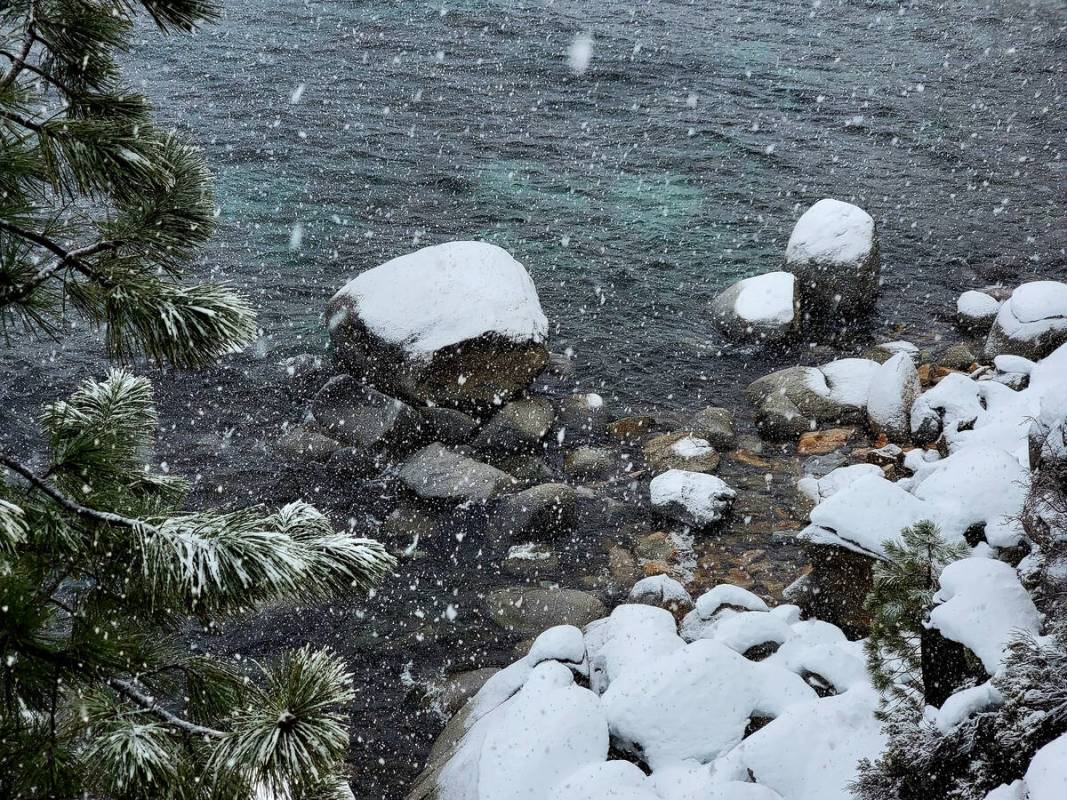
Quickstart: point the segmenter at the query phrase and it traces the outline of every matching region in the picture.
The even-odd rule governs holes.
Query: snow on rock
[[[587,626],[586,640],[590,669],[590,687],[601,695],[619,675],[642,667],[683,647],[685,643],[677,634],[676,623],[672,615],[664,609],[640,604],[624,604],[615,608],[609,617],[594,621]]]
[[[650,605],[662,608],[687,610],[693,608],[693,600],[689,593],[679,581],[665,574],[661,574],[647,577],[638,581],[630,590],[628,598],[631,603]]]
[[[1067,795],[1067,733],[1059,737],[1038,750],[1032,759],[1024,777],[1024,781],[1028,792],[1025,796],[1028,800],[1063,800]]]
[[[984,800],[1027,800],[1028,797],[1025,783],[1021,780],[1018,780],[1009,785],[1002,785],[987,794]]]
[[[713,321],[726,337],[736,340],[777,341],[790,333],[793,327],[795,315],[795,278],[791,273],[778,271],[743,279],[724,290],[712,301],[710,309]]]
[[[736,494],[724,481],[712,475],[676,469],[671,469],[653,479],[650,484],[650,497],[652,506],[661,513],[687,525],[698,528],[706,527],[720,520],[731,507]]]
[[[1015,354],[1034,360],[1049,354],[1067,340],[1067,283],[1052,281],[1035,281],[1020,285],[1001,307],[985,344],[985,356],[990,359],[1000,354]]]
[[[724,616],[705,628],[698,638],[706,638],[721,642],[734,651],[743,654],[755,647],[762,645],[772,645],[776,648],[792,637],[792,629],[788,623],[769,613],[754,611],[748,611]]]
[[[559,625],[548,629],[537,636],[525,658],[532,667],[546,660],[554,660],[576,668],[581,673],[585,674],[586,654],[585,640],[581,630],[574,625]]]
[[[956,303],[956,317],[958,326],[968,332],[985,333],[989,330],[996,318],[1000,308],[1001,303],[993,297],[983,292],[972,290],[962,292]]]
[[[962,425],[971,425],[984,410],[981,400],[979,384],[965,375],[951,372],[935,386],[922,394],[914,403],[911,410],[911,429],[914,441],[921,444],[933,442],[941,435],[942,431],[955,432]]]
[[[868,401],[871,383],[879,372],[880,365],[873,360],[861,358],[842,358],[827,363],[818,368],[824,376],[830,399],[840,405],[862,409]]]
[[[967,719],[977,713],[1002,705],[1004,696],[988,681],[982,684],[959,691],[949,697],[935,713],[933,717],[933,724],[942,734],[947,734]]]
[[[785,269],[796,275],[798,296],[803,310],[818,319],[853,316],[872,306],[879,289],[880,263],[876,226],[870,215],[855,205],[832,199],[824,199],[817,202],[803,214],[794,227],[786,249]]]
[[[861,759],[877,759],[887,741],[874,714],[880,702],[877,693],[871,690],[849,692],[815,701],[791,705],[778,717],[746,739],[716,765],[716,773],[742,778],[751,775],[757,783],[775,789],[785,800],[853,800],[850,784],[857,778],[857,767]]]
[[[547,362],[546,339],[548,328],[533,282],[524,267],[500,247],[482,242],[450,242],[401,256],[358,275],[336,293],[327,306],[327,320],[335,352],[354,374],[367,374],[374,384],[416,400],[452,405],[489,403],[522,390]]]
[[[805,476],[797,481],[797,489],[814,503],[819,503],[863,477],[872,476],[884,477],[882,469],[875,464],[861,463],[836,468],[821,478],[816,478],[810,475]]]
[[[612,760],[588,765],[562,779],[548,796],[546,800],[662,800],[648,785],[648,780],[644,773],[635,765],[629,762]]]
[[[1006,645],[1018,633],[1039,634],[1041,625],[1041,617],[1030,596],[1020,582],[1016,570],[1006,563],[993,559],[972,557],[960,560],[946,566],[940,575],[940,588],[934,599],[937,604],[930,614],[930,625],[948,639],[961,643],[977,655],[990,675],[995,674],[1000,667]]]
[[[722,644],[711,640],[699,640],[669,654],[622,673],[613,681],[601,699],[612,735],[618,746],[640,754],[653,770],[688,759],[706,763],[740,742],[751,716],[778,716],[790,706],[816,697],[814,691],[798,676],[779,667],[750,661]]]
[[[788,432],[803,432],[812,428],[811,421],[839,423],[855,423],[863,420],[871,378],[880,365],[871,359],[847,358],[835,360],[819,367],[789,367],[764,376],[752,382],[746,389],[746,398],[758,409],[757,422],[763,435],[770,435],[764,418],[784,415],[797,420],[797,426],[786,426]],[[784,435],[775,438],[790,438]]]
[[[975,446],[962,449],[941,460],[925,465],[917,475],[911,490],[919,499],[928,501],[931,509],[931,518],[937,522],[945,539],[960,539],[971,526],[983,526],[985,540],[994,547],[1010,547],[1018,544],[1024,534],[1019,521],[1029,488],[1029,471],[1014,457],[1003,449],[985,446]]]
[[[585,765],[605,761],[608,750],[608,730],[599,699],[591,692],[574,684],[571,672],[557,663],[549,661],[535,668],[520,691],[503,707],[484,737],[476,767],[477,794],[462,796],[486,800],[542,800],[546,793],[563,779]],[[451,797],[445,784],[444,797]]]
[[[881,476],[871,475],[856,480],[817,505],[810,514],[811,523],[798,536],[813,543],[838,545],[866,555],[882,558],[885,554],[883,544],[887,540],[900,541],[900,533],[902,529],[930,517],[930,509],[923,501]]]
[[[905,352],[898,352],[878,368],[870,379],[866,404],[869,427],[876,434],[884,433],[892,442],[904,443],[910,440],[910,415],[912,407],[921,390],[918,374],[911,356]]]
[[[724,606],[731,606],[742,610],[759,611],[769,611],[766,602],[749,590],[730,584],[720,584],[700,596],[696,602],[696,612],[704,619],[709,619]]]

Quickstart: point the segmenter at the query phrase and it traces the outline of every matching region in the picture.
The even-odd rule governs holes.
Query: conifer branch
[[[12,60],[12,66],[0,81],[0,92],[14,83],[21,71],[27,66],[27,62],[36,38],[37,0],[30,0],[27,18],[27,23],[22,45],[20,51]]]
[[[225,732],[195,724],[176,715],[159,705],[155,697],[149,695],[139,690],[130,682],[116,678],[109,678],[106,683],[117,692],[133,702],[144,710],[153,714],[171,726],[190,735],[215,739],[224,738],[230,735]]]

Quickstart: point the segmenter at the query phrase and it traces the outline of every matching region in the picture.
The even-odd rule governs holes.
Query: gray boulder
[[[720,459],[718,454],[708,441],[697,437],[687,432],[676,432],[656,436],[647,441],[642,448],[644,457],[650,468],[657,473],[673,469],[687,470],[692,472],[711,473],[718,468]]]
[[[385,450],[398,450],[412,445],[420,433],[421,419],[417,412],[405,403],[380,392],[349,375],[339,375],[327,382],[315,396],[312,402],[312,413],[317,424],[325,433],[344,443],[368,449]]]
[[[564,460],[564,469],[567,474],[575,478],[594,480],[603,480],[619,472],[622,465],[618,454],[609,448],[580,447],[567,454]]]
[[[546,483],[500,499],[491,513],[489,529],[491,535],[498,539],[516,541],[549,540],[568,535],[576,530],[578,518],[578,494],[572,487],[558,483]]]
[[[610,415],[601,395],[594,393],[582,393],[571,395],[562,402],[556,424],[566,430],[566,435],[569,439],[575,435],[595,435],[604,433],[607,424],[610,420]]]
[[[521,587],[511,587],[491,592],[486,599],[486,608],[493,621],[506,630],[528,636],[538,634],[555,625],[573,625],[580,628],[593,621],[607,615],[607,610],[601,601],[589,593],[572,589],[548,589]]]
[[[873,219],[862,209],[852,204],[832,199],[822,199],[807,210],[796,223],[787,246],[784,269],[796,276],[799,302],[802,312],[813,320],[825,322],[847,321],[869,310],[878,296],[881,269],[877,229]]]
[[[479,426],[479,422],[468,414],[456,409],[438,406],[422,408],[419,410],[422,420],[426,440],[436,441],[449,445],[460,445],[469,444],[475,436]]]
[[[795,403],[783,394],[771,394],[760,404],[755,417],[756,426],[761,436],[771,441],[790,441],[815,428],[816,424],[814,420],[803,415]]]
[[[449,242],[396,258],[357,276],[336,293],[326,307],[326,318],[335,355],[351,371],[366,375],[371,383],[410,400],[460,407],[488,406],[522,392],[549,361],[546,342],[548,325],[531,278],[523,266],[498,246],[477,242]]]
[[[486,504],[504,489],[513,483],[513,479],[506,473],[491,466],[454,452],[439,443],[432,443],[413,454],[403,465],[398,477],[406,488],[425,501],[446,504],[458,504],[470,502],[478,504]]]
[[[797,313],[797,304],[794,275],[787,272],[772,272],[765,274],[743,279],[724,290],[714,298],[710,306],[712,321],[724,336],[734,341],[774,342],[783,339],[793,331]]]
[[[555,411],[550,401],[541,397],[531,397],[510,402],[491,418],[472,443],[476,449],[489,451],[510,453],[528,451],[536,448],[552,426],[555,419]]]
[[[287,460],[295,463],[318,462],[326,462],[335,451],[341,449],[344,445],[336,440],[320,433],[298,426],[285,433],[276,440],[274,448],[277,453]]]
[[[689,422],[689,428],[697,437],[707,440],[716,450],[723,451],[733,449],[736,439],[733,415],[727,408],[709,407],[697,412]]]
[[[1067,283],[1052,281],[1035,281],[1018,286],[1009,298],[1000,308],[985,344],[984,355],[986,359],[991,360],[1000,355],[1017,355],[1036,361],[1050,354],[1067,340]]]

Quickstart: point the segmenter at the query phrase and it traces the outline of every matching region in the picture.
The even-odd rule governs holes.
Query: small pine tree
[[[312,599],[368,587],[392,569],[393,560],[378,543],[336,531],[313,507],[297,502],[278,510],[184,513],[185,482],[152,469],[150,456],[157,423],[150,382],[118,369],[102,380],[85,380],[69,399],[46,406],[39,421],[45,436],[40,455],[28,460],[0,450],[0,798],[73,798],[239,800],[273,796],[292,800],[338,796],[348,742],[342,707],[352,696],[351,678],[334,654],[303,648],[253,672],[188,649],[179,633],[190,618],[205,622],[276,601]],[[103,330],[108,353],[121,358],[144,354],[159,363],[188,369],[208,364],[248,343],[256,330],[247,301],[223,285],[181,283],[182,266],[211,233],[214,206],[207,172],[197,149],[154,124],[146,99],[122,85],[114,54],[126,46],[134,20],[135,0],[10,0],[0,5],[1,54],[10,64],[0,75],[0,326],[9,345],[21,330],[57,334],[63,313],[75,312]],[[208,0],[139,0],[162,30],[190,31],[216,13]]]
[[[902,530],[900,542],[888,540],[882,544],[887,557],[874,565],[872,589],[866,601],[866,607],[871,617],[870,633],[865,645],[868,667],[873,683],[891,705],[902,703],[920,708],[923,700],[939,706],[941,702],[932,702],[931,694],[943,695],[944,687],[925,686],[923,681],[937,671],[931,668],[931,652],[924,653],[924,644],[932,643],[931,634],[924,625],[938,587],[938,576],[945,565],[964,556],[966,551],[965,545],[945,543],[936,524],[929,521],[921,521]]]

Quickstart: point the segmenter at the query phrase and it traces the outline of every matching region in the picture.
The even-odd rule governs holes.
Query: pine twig
[[[5,89],[11,85],[26,66],[34,42],[37,38],[36,33],[36,22],[37,0],[31,0],[29,7],[27,24],[21,49],[12,62],[12,67],[0,81],[0,90]]]
[[[191,735],[209,738],[224,738],[230,735],[225,732],[192,723],[176,715],[159,705],[155,698],[141,691],[130,682],[116,678],[110,678],[106,681],[110,687],[146,711],[152,713],[169,725]]]

